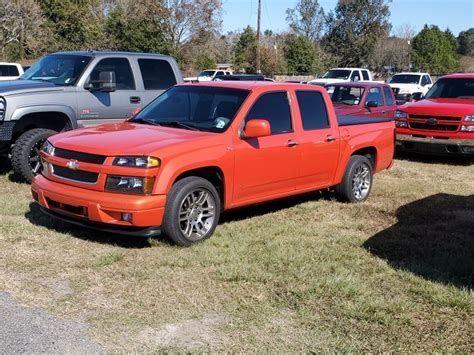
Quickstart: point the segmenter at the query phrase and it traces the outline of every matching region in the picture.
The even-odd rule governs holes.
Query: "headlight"
[[[120,176],[108,176],[106,183],[105,190],[114,192],[118,192],[136,194],[150,194],[152,193],[155,180],[155,177],[142,177]]]
[[[145,168],[150,168],[159,167],[160,165],[160,160],[156,158],[152,157],[146,157],[140,156],[142,157],[116,157],[113,161],[113,165],[118,166],[130,167]]]
[[[48,140],[46,140],[41,149],[44,152],[50,155],[54,155],[55,148],[54,147]]]
[[[461,127],[461,131],[466,132],[474,132],[474,125],[462,125]]]
[[[408,123],[405,121],[395,121],[396,128],[397,127],[402,128],[406,128],[408,127]]]
[[[1,97],[0,98],[0,122],[2,122],[3,121],[5,117],[6,107],[6,102],[5,98]]]
[[[408,117],[407,113],[404,113],[406,112],[396,110],[395,113],[395,118],[406,118]]]
[[[474,115],[467,115],[464,117],[464,121],[470,122],[474,122]]]

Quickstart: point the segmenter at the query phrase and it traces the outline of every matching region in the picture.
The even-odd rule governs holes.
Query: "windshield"
[[[361,102],[365,90],[363,87],[341,86],[327,86],[326,89],[330,95],[331,99],[334,104],[357,105]]]
[[[394,75],[389,81],[389,83],[412,84],[418,84],[420,79],[420,75],[406,74],[397,74],[399,75]]]
[[[209,70],[204,70],[206,71],[202,71],[199,75],[201,77],[212,77],[214,75],[215,71]]]
[[[474,78],[447,78],[438,80],[428,92],[425,97],[428,98],[449,98],[470,99],[474,99]]]
[[[51,82],[57,85],[66,86],[74,85],[77,80],[91,59],[91,57],[87,56],[59,55],[48,55],[41,59],[32,66],[22,75],[20,79],[25,80],[39,80]]]
[[[324,74],[323,78],[340,79],[348,79],[351,73],[351,71],[349,70],[331,69],[333,70],[330,70]]]
[[[170,126],[180,128],[206,131],[211,132],[223,132],[230,124],[248,95],[249,91],[245,90],[215,87],[193,86],[176,86],[167,91],[156,99],[133,118],[131,122],[154,124],[164,126]]]

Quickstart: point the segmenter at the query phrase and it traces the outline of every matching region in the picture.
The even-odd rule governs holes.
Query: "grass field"
[[[204,243],[187,249],[175,247],[160,239],[138,239],[91,232],[55,221],[43,215],[31,201],[29,186],[10,181],[9,173],[4,171],[0,179],[0,289],[8,292],[21,304],[42,308],[59,317],[87,322],[91,334],[107,351],[116,352],[173,350],[190,351],[271,352],[330,351],[474,352],[474,165],[424,160],[398,159],[393,168],[376,176],[372,195],[366,203],[357,205],[338,203],[328,194],[316,193],[225,214],[213,237]]]

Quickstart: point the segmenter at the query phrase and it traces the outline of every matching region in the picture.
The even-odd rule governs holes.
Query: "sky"
[[[389,4],[391,12],[390,18],[393,29],[406,24],[412,25],[417,32],[422,29],[424,24],[435,24],[443,30],[449,28],[456,36],[462,31],[474,27],[474,0],[394,0]],[[225,32],[242,29],[248,25],[256,28],[258,0],[223,0],[223,31]],[[285,12],[287,8],[294,7],[298,0],[262,0],[262,9],[261,24],[262,32],[267,29],[277,32],[288,30]],[[319,3],[327,13],[335,7],[337,0],[319,0]]]

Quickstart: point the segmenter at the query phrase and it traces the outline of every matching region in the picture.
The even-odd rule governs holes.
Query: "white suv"
[[[393,75],[388,81],[388,83],[392,88],[398,101],[399,100],[409,101],[414,93],[422,93],[424,97],[433,84],[433,81],[428,73],[412,72],[406,72]]]
[[[15,80],[19,78],[24,72],[24,71],[21,65],[17,63],[10,63],[0,62],[0,81]]]
[[[369,70],[360,68],[332,68],[325,73],[322,78],[319,78],[309,81],[308,84],[319,85],[324,85],[332,83],[362,81],[372,81],[372,76]]]

